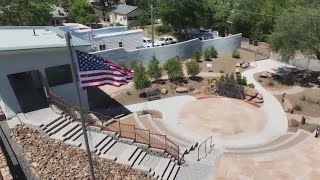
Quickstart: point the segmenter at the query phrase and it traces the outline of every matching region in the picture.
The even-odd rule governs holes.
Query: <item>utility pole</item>
[[[151,5],[151,21],[152,35],[152,47],[154,47],[154,20],[153,9],[153,5]]]
[[[72,73],[74,82],[76,89],[77,100],[79,103],[79,110],[82,127],[85,143],[88,159],[90,171],[90,175],[92,180],[96,180],[95,179],[92,160],[91,153],[88,140],[87,132],[82,109],[82,103],[80,95],[80,92],[77,79],[77,71],[73,56],[73,54],[71,44],[70,42],[71,38],[70,32],[69,32],[65,34],[65,37],[69,53],[71,62],[70,61]]]

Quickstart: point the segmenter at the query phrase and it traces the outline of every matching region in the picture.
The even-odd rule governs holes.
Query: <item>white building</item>
[[[110,23],[114,24],[119,23],[126,26],[132,25],[137,23],[142,10],[135,6],[131,6],[122,4],[120,4],[116,6],[116,10],[115,8],[109,15],[110,15]]]
[[[29,112],[49,106],[45,94],[44,86],[55,94],[62,97],[67,100],[76,103],[75,87],[71,72],[69,52],[66,47],[66,42],[64,36],[65,32],[53,27],[27,27],[23,26],[19,27],[0,27],[0,107],[8,119],[21,112]],[[91,44],[72,35],[72,43],[75,49],[86,50]],[[88,106],[87,92],[80,89],[82,101],[87,108]]]

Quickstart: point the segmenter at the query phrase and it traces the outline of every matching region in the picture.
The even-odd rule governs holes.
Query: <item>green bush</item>
[[[237,74],[236,76],[236,80],[239,85],[247,86],[247,81],[246,77],[242,76],[241,74]]]
[[[211,57],[210,59],[211,55],[211,49],[207,48],[209,49],[206,49],[204,53],[204,57],[206,61],[211,61]]]
[[[183,69],[182,64],[182,62],[178,60],[174,59],[176,58],[170,58],[172,59],[168,59],[164,65],[164,69],[167,71],[168,77],[172,80],[176,80],[180,78],[184,77]]]
[[[224,82],[226,77],[225,75],[221,75],[219,80],[220,82]]]
[[[201,54],[200,50],[196,49],[198,50],[195,50],[192,56],[192,59],[198,62],[199,62],[201,58]]]
[[[115,26],[124,26],[124,25],[118,22],[113,25]]]
[[[218,54],[218,53],[214,47],[212,46],[210,49],[210,57],[213,58],[217,58]]]
[[[232,54],[232,57],[238,59],[240,58],[240,51],[239,53],[238,49],[235,49]]]
[[[188,75],[192,75],[190,76],[193,77],[200,73],[200,69],[201,70],[199,65],[196,61],[192,60],[192,61],[186,63],[186,66]]]
[[[170,26],[164,24],[160,26],[157,26],[155,29],[156,34],[159,35],[168,34],[172,31],[171,30]]]
[[[130,67],[133,69],[137,66],[139,65],[139,61],[138,60],[135,60],[131,61]]]
[[[142,63],[139,64],[134,67],[133,81],[134,79],[134,85],[137,90],[141,90],[150,86],[150,81],[148,75],[148,74],[142,64]]]
[[[249,83],[247,86],[251,88],[255,88],[255,85],[253,83]]]
[[[153,56],[148,65],[148,73],[150,77],[151,78],[152,78],[157,81],[158,80],[162,77],[162,70],[159,65],[159,61],[157,60],[155,56]]]

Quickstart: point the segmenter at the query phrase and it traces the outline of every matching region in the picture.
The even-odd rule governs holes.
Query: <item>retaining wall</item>
[[[197,49],[203,52],[209,47],[214,46],[219,53],[231,53],[235,49],[241,47],[241,42],[242,34],[237,34],[231,36],[201,41],[198,39],[191,40],[176,44],[158,47],[130,50],[127,51],[122,48],[115,49],[96,52],[91,53],[98,56],[109,59],[115,63],[121,63],[125,64],[130,65],[132,61],[137,60],[141,61],[145,66],[149,61],[154,54],[162,65],[167,59],[179,56],[179,58],[184,60],[190,58],[195,50]]]

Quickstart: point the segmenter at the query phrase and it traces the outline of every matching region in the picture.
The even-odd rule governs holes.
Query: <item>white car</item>
[[[176,42],[175,38],[174,38],[170,36],[163,36],[165,37],[161,37],[158,41],[155,42],[154,46],[162,46],[176,43]]]
[[[149,38],[145,38],[144,36],[143,40],[143,44],[144,48],[147,48],[152,47],[152,40]]]

